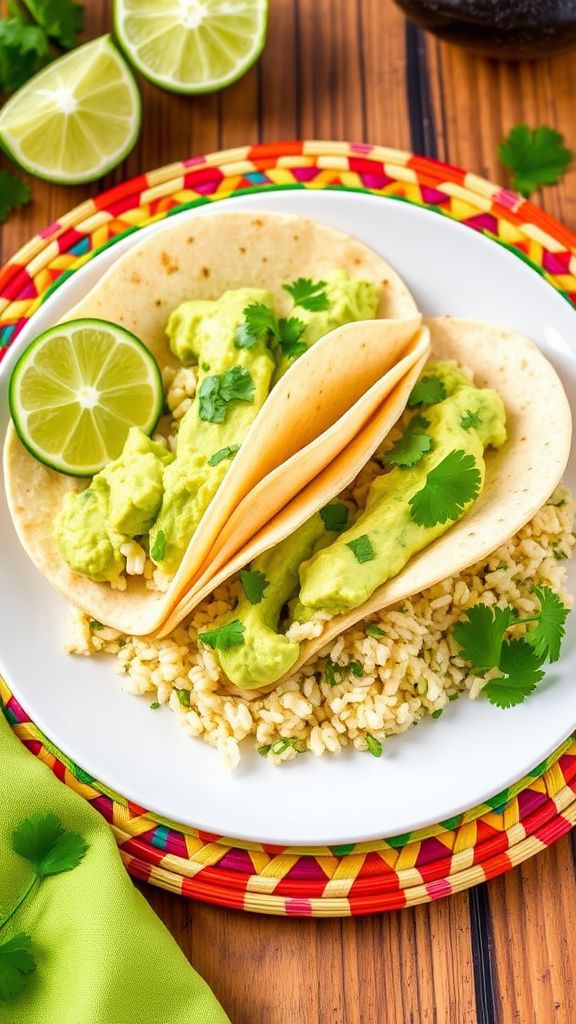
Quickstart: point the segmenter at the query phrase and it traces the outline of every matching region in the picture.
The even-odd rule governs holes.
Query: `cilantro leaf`
[[[526,198],[543,185],[555,184],[566,171],[573,158],[573,154],[564,144],[563,134],[548,126],[542,125],[534,129],[525,124],[518,124],[511,129],[507,137],[501,142],[498,153],[501,163],[511,171],[512,187]]]
[[[373,756],[377,757],[381,757],[383,751],[382,744],[378,739],[369,734],[366,734],[365,738],[368,750]]]
[[[0,1000],[7,1001],[18,995],[26,985],[26,977],[36,969],[36,963],[30,951],[31,937],[24,933],[18,933],[8,940],[0,944]]]
[[[560,654],[560,647],[565,631],[564,627],[569,610],[548,586],[534,587],[534,592],[540,603],[539,622],[535,629],[526,634],[525,639],[541,660],[557,661]]]
[[[468,409],[462,416],[460,421],[462,428],[468,431],[472,428],[480,427],[481,418],[478,412],[474,412]]]
[[[202,380],[199,391],[199,417],[204,421],[221,423],[225,420],[229,403],[233,401],[252,402],[255,389],[255,383],[248,369],[241,366],[234,366],[220,375],[207,376]]]
[[[432,447],[432,440],[431,436],[423,432],[419,421],[430,424],[421,417],[415,416],[408,425],[402,437],[398,439],[391,450],[386,453],[380,460],[382,464],[403,468],[408,468],[417,464]]]
[[[282,352],[288,358],[295,359],[307,351],[307,345],[299,340],[307,326],[298,317],[291,317],[286,319],[282,318],[279,322],[279,333],[278,338]]]
[[[179,702],[181,706],[186,707],[190,707],[190,692],[183,688],[176,688],[175,691]]]
[[[337,666],[332,660],[327,660],[324,666],[324,675],[327,682],[332,688],[337,685],[336,675],[335,674]]]
[[[153,545],[150,551],[151,558],[155,561],[159,562],[164,558],[165,552],[165,534],[160,528],[157,532]]]
[[[278,338],[280,331],[277,318],[271,308],[263,303],[252,303],[244,309],[244,320],[236,330],[234,342],[237,348],[250,348],[261,338],[269,333]]]
[[[10,212],[25,204],[31,199],[32,193],[30,186],[7,170],[0,170],[0,223],[6,220]],[[0,54],[2,49],[1,29],[2,23],[0,21]]]
[[[83,26],[83,12],[82,7],[71,0],[22,0],[36,22],[43,28],[47,35],[56,41],[63,48],[67,50],[73,48],[76,42],[76,38]]]
[[[153,701],[155,702],[150,703],[149,708],[153,710],[160,708],[160,703],[157,701]]]
[[[245,643],[244,639],[245,627],[238,618],[217,628],[199,633],[198,636],[202,643],[214,650],[227,650],[237,646],[241,646]]]
[[[45,66],[53,57],[45,32],[39,27],[16,18],[0,19],[0,93],[14,91]]]
[[[446,398],[446,391],[444,383],[438,378],[432,375],[422,377],[418,380],[409,397],[407,405],[410,408],[420,405],[425,405],[427,406],[439,403]]]
[[[237,444],[228,445],[212,454],[208,460],[208,465],[214,467],[226,459],[233,456],[238,452],[241,445]]]
[[[375,551],[368,535],[366,534],[345,543],[353,553],[357,561],[361,564],[375,559]]]
[[[320,509],[319,513],[326,531],[341,532],[348,526],[349,514],[347,507],[340,502],[333,502]]]
[[[467,621],[462,621],[455,624],[452,631],[454,639],[462,649],[461,657],[472,666],[475,674],[499,666],[504,635],[511,623],[511,608],[491,607],[485,604],[478,604],[467,611]]]
[[[534,691],[538,682],[543,678],[545,673],[540,667],[541,662],[533,648],[523,639],[514,639],[503,642],[499,668],[505,674],[501,677],[492,680],[484,687],[484,692],[491,703],[503,709],[518,705]]]
[[[385,631],[374,623],[367,623],[365,627],[365,631],[366,635],[370,637],[375,639],[379,639],[386,636]]]
[[[450,521],[456,520],[463,512],[466,505],[477,497],[480,489],[481,475],[473,456],[459,450],[450,453],[432,470],[428,473],[424,487],[411,497],[409,502],[412,520],[417,524],[429,528]]]
[[[326,281],[319,281],[315,282],[308,278],[300,277],[290,284],[282,285],[283,289],[290,294],[293,300],[294,304],[313,312],[322,311],[326,310],[329,305],[328,297],[325,291],[326,285]]]
[[[269,581],[264,573],[257,571],[242,570],[239,574],[240,581],[246,597],[250,604],[255,605],[260,603],[269,584]]]
[[[355,678],[360,678],[364,676],[364,670],[360,662],[356,660],[350,660],[347,667],[352,674]]]
[[[36,813],[21,822],[12,834],[12,849],[31,863],[39,877],[45,877],[74,869],[82,860],[88,849],[86,842],[78,833],[65,829],[58,817],[50,813]]]

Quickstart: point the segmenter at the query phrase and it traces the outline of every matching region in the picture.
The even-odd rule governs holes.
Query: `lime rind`
[[[231,73],[215,78],[199,78],[194,81],[185,82],[166,75],[157,74],[139,55],[139,48],[129,39],[125,23],[127,16],[124,10],[124,0],[114,0],[114,29],[119,44],[131,64],[150,82],[162,90],[182,95],[199,95],[212,93],[232,85],[245,75],[259,58],[263,50],[266,38],[268,15],[268,0],[255,0],[254,7],[257,16],[256,20],[257,26],[256,31],[251,34],[252,45],[249,51],[236,63]]]
[[[37,337],[20,356],[11,373],[8,391],[9,408],[15,430],[21,442],[36,460],[56,471],[70,476],[87,478],[100,471],[119,451],[131,426],[136,425],[146,434],[152,434],[162,414],[164,403],[164,391],[160,367],[147,347],[132,333],[112,322],[92,318],[72,320],[52,327]],[[116,432],[116,444],[118,451],[111,453],[98,429],[93,427],[94,438],[89,442],[100,451],[100,458],[89,465],[72,464],[31,436],[29,425],[31,417],[45,427],[51,417],[59,414],[62,420],[68,416],[70,428],[58,450],[60,455],[67,449],[76,428],[83,429],[88,421],[84,411],[76,404],[79,411],[74,413],[74,401],[63,402],[60,407],[53,401],[43,411],[41,407],[24,410],[21,398],[21,389],[26,372],[35,367],[36,356],[55,338],[61,335],[71,344],[71,335],[80,329],[105,332],[121,345],[126,346],[139,353],[141,364],[147,371],[134,386],[138,391],[138,404],[142,405],[143,389],[150,390],[150,414],[139,422],[129,419],[117,408],[109,414],[104,403],[98,410],[99,414],[89,418],[93,423],[114,420],[118,428],[125,427],[124,434]],[[58,378],[54,386],[53,399],[57,390],[74,392],[74,386],[68,386],[63,378]],[[78,377],[73,384],[78,387]]]
[[[73,50],[45,67],[6,102],[0,111],[0,145],[10,158],[24,170],[41,179],[60,184],[81,184],[98,179],[119,165],[134,147],[140,131],[142,118],[142,103],[140,93],[134,77],[124,58],[108,34]],[[90,55],[96,58],[100,55],[111,57],[115,66],[121,73],[121,78],[112,84],[97,86],[82,104],[82,108],[93,116],[99,116],[102,109],[99,104],[103,95],[113,87],[123,86],[130,108],[128,116],[120,116],[113,111],[105,111],[108,136],[112,125],[117,131],[124,122],[129,129],[116,149],[97,163],[92,163],[85,171],[74,173],[65,170],[66,150],[62,151],[62,166],[46,168],[39,159],[33,160],[23,152],[22,146],[9,127],[10,121],[24,102],[46,83],[54,82],[54,75],[61,75],[65,86],[66,70],[83,64],[85,72],[91,67]],[[30,129],[26,136],[36,134],[39,140],[38,147],[40,151],[46,143],[46,120],[50,109],[48,101],[43,105],[36,94],[33,109],[27,114],[25,124]],[[88,148],[98,149],[97,144],[84,125],[76,133],[76,144],[82,144],[82,135]],[[51,154],[54,150],[55,139],[50,140]]]

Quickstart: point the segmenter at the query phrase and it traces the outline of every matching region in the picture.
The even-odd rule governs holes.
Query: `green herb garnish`
[[[456,520],[463,512],[466,505],[477,497],[481,483],[481,474],[472,455],[460,450],[451,452],[432,470],[428,473],[424,487],[411,497],[409,502],[412,520],[418,525],[430,528],[448,521]]]
[[[375,639],[379,639],[386,636],[385,631],[380,627],[373,623],[367,623],[365,627],[365,631],[366,635]]]
[[[89,625],[89,629],[93,631],[97,631],[101,630],[105,628],[102,623],[95,619],[90,619],[88,625]]]
[[[375,757],[381,757],[383,749],[382,744],[378,739],[367,733],[365,737],[368,751]]]
[[[375,551],[368,535],[366,534],[347,542],[346,545],[353,553],[357,561],[361,564],[375,559]]]
[[[442,716],[443,712],[444,709],[438,709],[431,713],[431,715],[432,719],[436,720],[440,718]]]
[[[325,290],[327,286],[325,281],[319,281],[315,282],[308,278],[300,277],[290,284],[283,285],[283,289],[290,294],[293,300],[294,304],[313,312],[323,311],[328,309],[329,303],[328,297]]]
[[[349,516],[349,512],[346,506],[339,502],[333,502],[320,509],[319,513],[323,522],[325,529],[329,532],[341,532],[348,526]]]
[[[335,663],[330,660],[327,660],[324,666],[324,675],[326,680],[331,687],[337,686],[336,674],[335,676],[336,667]]]
[[[425,376],[418,380],[409,397],[407,405],[411,408],[419,405],[423,405],[427,406],[439,403],[446,398],[446,391],[444,383],[437,377],[430,375]]]
[[[71,49],[75,44],[77,35],[82,27],[83,16],[81,7],[69,0],[25,0],[21,5],[14,0],[8,0],[9,17],[0,20],[0,93],[16,90],[63,51]]]
[[[30,862],[34,870],[32,879],[11,910],[0,922],[0,930],[5,927],[36,886],[45,878],[74,869],[83,859],[89,847],[78,833],[65,829],[59,818],[50,813],[36,813],[21,822],[12,834],[11,845],[13,851]],[[36,969],[36,962],[30,950],[32,938],[24,933],[18,933],[0,944],[0,1000],[7,1001],[15,997],[25,987],[27,976]]]
[[[359,678],[364,676],[364,671],[361,663],[356,660],[351,660],[347,666],[350,671],[355,677]]]
[[[157,701],[153,701],[149,706],[150,709],[155,710],[159,708],[161,704]],[[180,693],[180,690],[176,692]]]
[[[242,570],[239,574],[240,581],[246,597],[250,604],[255,605],[261,602],[265,591],[269,585],[269,581],[264,573],[256,571]]]
[[[244,645],[244,640],[245,626],[237,619],[220,627],[197,634],[202,643],[215,650],[227,650],[234,647]]]
[[[221,423],[225,420],[231,401],[252,402],[255,389],[255,383],[248,369],[242,366],[235,366],[219,375],[207,376],[202,380],[199,391],[199,416],[202,421]]]
[[[425,428],[429,426],[429,421],[422,416],[416,415],[410,421],[403,434],[394,445],[392,449],[383,455],[379,461],[383,464],[403,468],[408,468],[417,464],[432,447],[432,437],[425,433]]]
[[[489,681],[483,690],[490,702],[502,708],[507,708],[521,703],[535,688],[544,675],[541,666],[547,661],[556,661],[559,656],[568,610],[550,588],[544,586],[533,588],[541,606],[538,614],[520,619],[511,607],[502,608],[476,605],[467,612],[467,618],[453,627],[453,637],[461,648],[461,657],[469,663],[474,673],[480,675],[491,669],[497,668],[503,675]],[[505,639],[505,633],[510,627],[536,622],[536,627],[520,639]]]
[[[179,702],[181,706],[186,707],[190,707],[190,693],[188,690],[181,688],[176,688],[175,691]]]
[[[501,163],[511,171],[512,187],[526,198],[543,185],[556,184],[566,171],[573,158],[573,152],[564,145],[564,137],[559,131],[545,125],[532,129],[527,124],[518,124],[512,128],[500,145],[498,153]]]
[[[30,201],[32,195],[32,191],[29,185],[7,170],[0,170],[0,223],[4,222],[10,213]],[[0,31],[0,55],[2,51],[2,40]],[[0,29],[3,24],[0,20]]]
[[[208,460],[208,466],[216,466],[224,460],[233,456],[237,453],[240,448],[240,444],[235,444],[231,445],[228,445],[212,454]]]
[[[160,528],[157,532],[154,542],[150,551],[151,558],[158,562],[164,558],[165,552],[165,534]]]
[[[468,430],[479,427],[481,423],[480,413],[469,410],[467,410],[461,418],[460,422],[463,429]]]

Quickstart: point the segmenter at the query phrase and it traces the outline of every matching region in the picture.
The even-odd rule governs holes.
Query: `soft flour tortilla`
[[[556,371],[535,345],[523,336],[486,324],[446,317],[424,321],[431,333],[431,360],[454,359],[473,370],[476,385],[494,388],[502,398],[506,408],[508,440],[500,450],[486,450],[486,478],[484,488],[472,508],[441,537],[414,557],[400,573],[377,590],[363,606],[329,620],[321,637],[302,643],[300,658],[290,672],[290,676],[344,630],[386,607],[417,593],[487,557],[523,527],[546,502],[561,479],[569,457],[571,442],[571,414],[568,400]]]
[[[393,381],[393,388],[381,401],[364,427],[315,479],[310,482],[301,492],[238,551],[237,542],[242,535],[241,524],[250,513],[255,501],[266,500],[265,490],[258,487],[241,502],[230,522],[231,530],[223,532],[224,542],[213,549],[203,569],[176,606],[159,632],[162,637],[169,632],[218,586],[261,554],[286,538],[351,483],[382,442],[404,411],[409,396],[425,364],[429,351],[429,331],[424,328],[419,331],[408,353],[387,376],[387,382]]]
[[[289,311],[291,301],[281,285],[303,275],[317,279],[336,267],[376,282],[382,288],[378,316],[403,319],[369,321],[360,337],[357,325],[347,325],[321,339],[290,368],[269,396],[195,534],[167,594],[148,590],[142,578],[128,577],[127,591],[115,591],[106,583],[96,583],[69,570],[52,537],[52,524],[67,491],[83,489],[87,483],[63,476],[40,464],[23,448],[11,425],[6,440],[4,464],[8,501],[20,539],[35,564],[58,590],[91,616],[128,634],[143,635],[160,626],[189,582],[196,576],[236,507],[254,487],[274,472],[274,502],[253,505],[250,529],[253,534],[331,461],[364,425],[373,410],[364,396],[377,384],[379,403],[397,382],[385,376],[406,353],[421,321],[405,285],[382,259],[353,238],[304,217],[229,212],[169,226],[126,253],[66,318],[99,317],[117,322],[135,333],[152,351],[160,365],[177,364],[164,335],[168,316],[182,301],[198,298],[217,299],[225,290],[248,286],[270,289],[281,316]],[[235,549],[248,539],[243,531]],[[281,466],[295,457],[285,473]]]

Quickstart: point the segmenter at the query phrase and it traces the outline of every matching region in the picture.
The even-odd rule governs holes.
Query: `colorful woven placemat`
[[[67,759],[32,723],[4,683],[0,683],[0,699],[18,737],[64,781],[87,799],[111,822],[125,865],[133,875],[186,896],[236,908],[283,915],[338,916],[396,909],[448,895],[501,873],[554,842],[576,822],[576,742],[571,739],[529,775],[482,806],[420,832],[367,843],[336,847],[297,849],[247,843],[177,826],[153,815],[100,784]],[[246,147],[187,160],[138,177],[80,205],[36,236],[8,262],[0,273],[0,357],[46,297],[90,258],[128,234],[182,210],[235,195],[278,189],[334,189],[360,191],[424,206],[461,222],[516,252],[570,301],[576,301],[576,236],[521,197],[463,170],[405,152],[360,144],[310,141]]]

